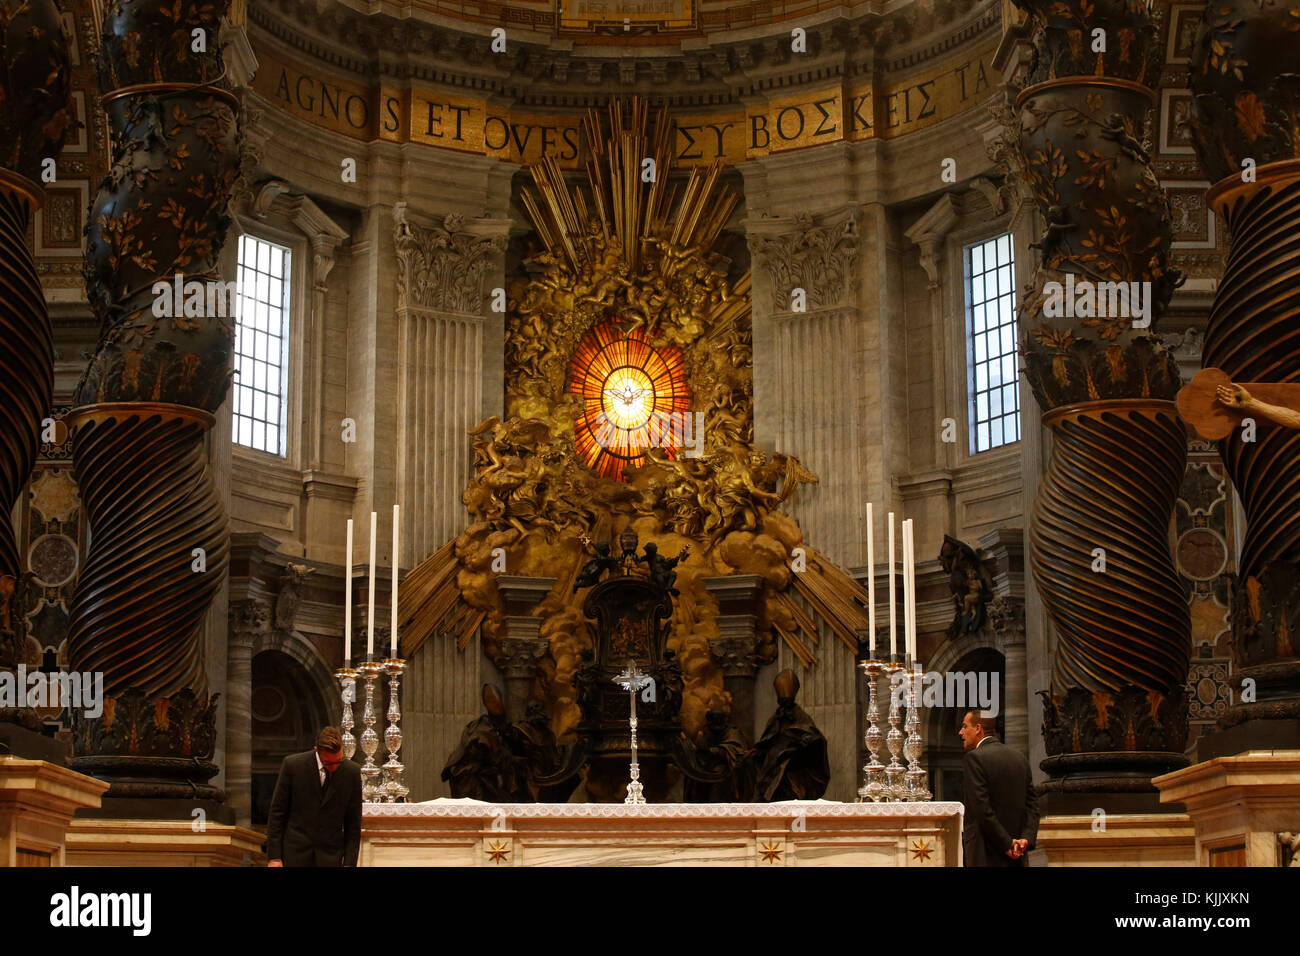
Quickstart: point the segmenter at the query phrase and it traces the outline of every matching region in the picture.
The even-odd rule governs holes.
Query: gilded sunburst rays
[[[682,352],[674,346],[651,346],[640,329],[625,333],[616,318],[592,328],[581,341],[571,363],[566,392],[582,398],[582,414],[575,426],[575,442],[579,457],[595,474],[622,481],[625,466],[643,464],[647,447],[658,446],[674,457],[680,448],[680,431],[676,424],[690,409],[691,393],[686,381]]]

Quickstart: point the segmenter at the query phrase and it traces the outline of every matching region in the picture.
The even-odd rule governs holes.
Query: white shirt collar
[[[324,779],[325,769],[317,751],[313,750],[313,752],[317,764],[318,772],[321,776],[322,783]]]
[[[976,745],[976,749],[984,743],[990,740],[997,739],[992,736],[984,736]]]

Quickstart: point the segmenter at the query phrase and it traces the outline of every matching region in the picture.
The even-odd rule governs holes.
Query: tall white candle
[[[347,519],[344,575],[345,579],[344,626],[345,650],[345,667],[350,667],[351,657],[352,613],[352,580],[353,528],[353,519]]]
[[[915,557],[913,531],[913,519],[909,518],[902,525],[902,574],[904,574],[904,634],[906,641],[906,652],[914,667],[917,663],[917,577],[914,573],[917,568]]]
[[[876,629],[874,587],[874,546],[873,505],[870,501],[866,503],[867,538],[867,578],[868,584],[869,656],[875,660]]]
[[[377,525],[377,513],[372,511],[370,518],[370,561],[368,599],[367,660],[373,660],[374,646],[375,614],[376,559]]]
[[[892,657],[897,654],[896,641],[896,608],[895,585],[895,549],[894,512],[888,512],[888,521],[889,615],[890,651]]]
[[[917,641],[917,595],[916,572],[915,539],[915,524],[909,528],[909,549],[910,555],[909,562],[910,568],[909,572],[911,580],[911,615],[912,619],[911,634],[913,660],[917,668],[921,666]]]
[[[392,573],[390,657],[396,658],[398,650],[398,604],[399,552],[399,506],[395,504],[393,508],[392,541]]]

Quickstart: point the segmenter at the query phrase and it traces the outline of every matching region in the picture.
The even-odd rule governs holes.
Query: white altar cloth
[[[667,866],[960,866],[963,805],[955,802],[895,803],[842,803],[827,801],[793,801],[765,804],[492,804],[479,801],[444,799],[412,804],[365,804],[360,864],[364,866]]]

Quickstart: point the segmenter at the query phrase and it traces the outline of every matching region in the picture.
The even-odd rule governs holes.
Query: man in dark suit
[[[995,735],[995,719],[973,710],[965,714],[960,732],[966,751],[963,762],[963,801],[965,808],[963,839],[965,866],[1025,866],[1025,853],[1035,844],[1038,823],[1038,811],[1031,771],[1024,756],[1003,744]]]
[[[269,813],[267,835],[268,867],[311,866],[331,867],[356,865],[360,846],[362,815],[362,783],[359,765],[343,758],[341,736],[334,727],[326,727],[318,734],[315,749],[286,757],[283,761]]]

